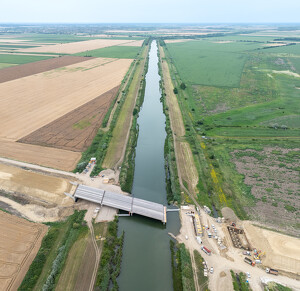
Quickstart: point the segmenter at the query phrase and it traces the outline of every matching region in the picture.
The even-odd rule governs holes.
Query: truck
[[[266,272],[270,274],[277,275],[278,275],[278,270],[277,270],[270,268],[266,268]]]
[[[246,258],[245,256],[244,261],[250,265],[255,266],[255,262],[254,262],[250,259],[247,257]]]
[[[201,248],[207,255],[211,255],[211,251],[209,249],[204,246],[201,247]]]

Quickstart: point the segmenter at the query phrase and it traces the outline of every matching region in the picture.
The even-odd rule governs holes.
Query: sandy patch
[[[217,41],[212,43],[218,43],[222,44],[227,43],[231,43],[235,41]]]
[[[287,70],[277,71],[279,70],[259,70],[265,72],[270,72],[276,74],[282,74],[292,76],[298,78],[300,78],[300,74]]]
[[[284,43],[266,43],[268,44],[263,44],[264,47],[274,47],[281,46],[285,46],[288,44]]]
[[[30,197],[33,197],[44,202],[53,203],[58,205],[69,206],[73,205],[74,201],[63,194],[65,192],[69,192],[72,187],[68,180],[52,176],[42,174],[3,164],[0,164],[0,190],[8,192],[12,192],[24,194]]]
[[[272,70],[272,73],[279,74],[283,74],[291,76],[298,78],[300,78],[300,74],[292,72],[288,70],[284,71],[280,71]]]
[[[300,240],[296,238],[263,229],[252,225],[251,222],[244,222],[245,231],[250,242],[254,247],[266,253],[266,255],[263,259],[263,265],[287,272],[294,273],[300,275]]]

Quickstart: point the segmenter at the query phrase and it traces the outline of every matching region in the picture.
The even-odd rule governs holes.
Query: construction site
[[[300,268],[299,249],[296,238],[290,237],[260,228],[247,221],[239,221],[231,209],[223,209],[223,213],[224,217],[214,218],[209,215],[206,208],[196,209],[194,205],[181,206],[180,214],[182,225],[180,233],[176,239],[180,242],[184,243],[189,250],[198,250],[201,255],[204,259],[204,275],[210,278],[208,287],[212,290],[233,290],[230,270],[247,273],[252,277],[247,279],[252,290],[263,290],[264,282],[275,280],[274,275],[276,275],[276,281],[295,290],[299,290]],[[280,260],[278,258],[279,250],[272,241],[285,240],[285,251]],[[202,234],[200,239],[200,233],[196,229],[202,229]],[[209,272],[213,266],[213,273]]]

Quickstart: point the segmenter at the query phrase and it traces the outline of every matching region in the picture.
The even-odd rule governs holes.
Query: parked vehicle
[[[270,268],[266,268],[266,272],[270,274],[277,275],[278,275],[278,270],[277,270]]]
[[[211,251],[209,249],[204,246],[201,247],[201,248],[207,255],[211,255]]]
[[[210,273],[213,274],[214,270],[214,268],[212,266],[210,269]]]

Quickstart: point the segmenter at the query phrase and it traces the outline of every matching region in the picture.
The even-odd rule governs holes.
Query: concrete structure
[[[149,201],[122,194],[112,192],[79,184],[75,191],[74,196],[75,201],[80,198],[89,201],[114,208],[115,208],[129,212],[131,214],[137,214],[159,220],[165,223],[167,222],[166,209],[164,205]],[[71,194],[64,193],[69,196]]]

